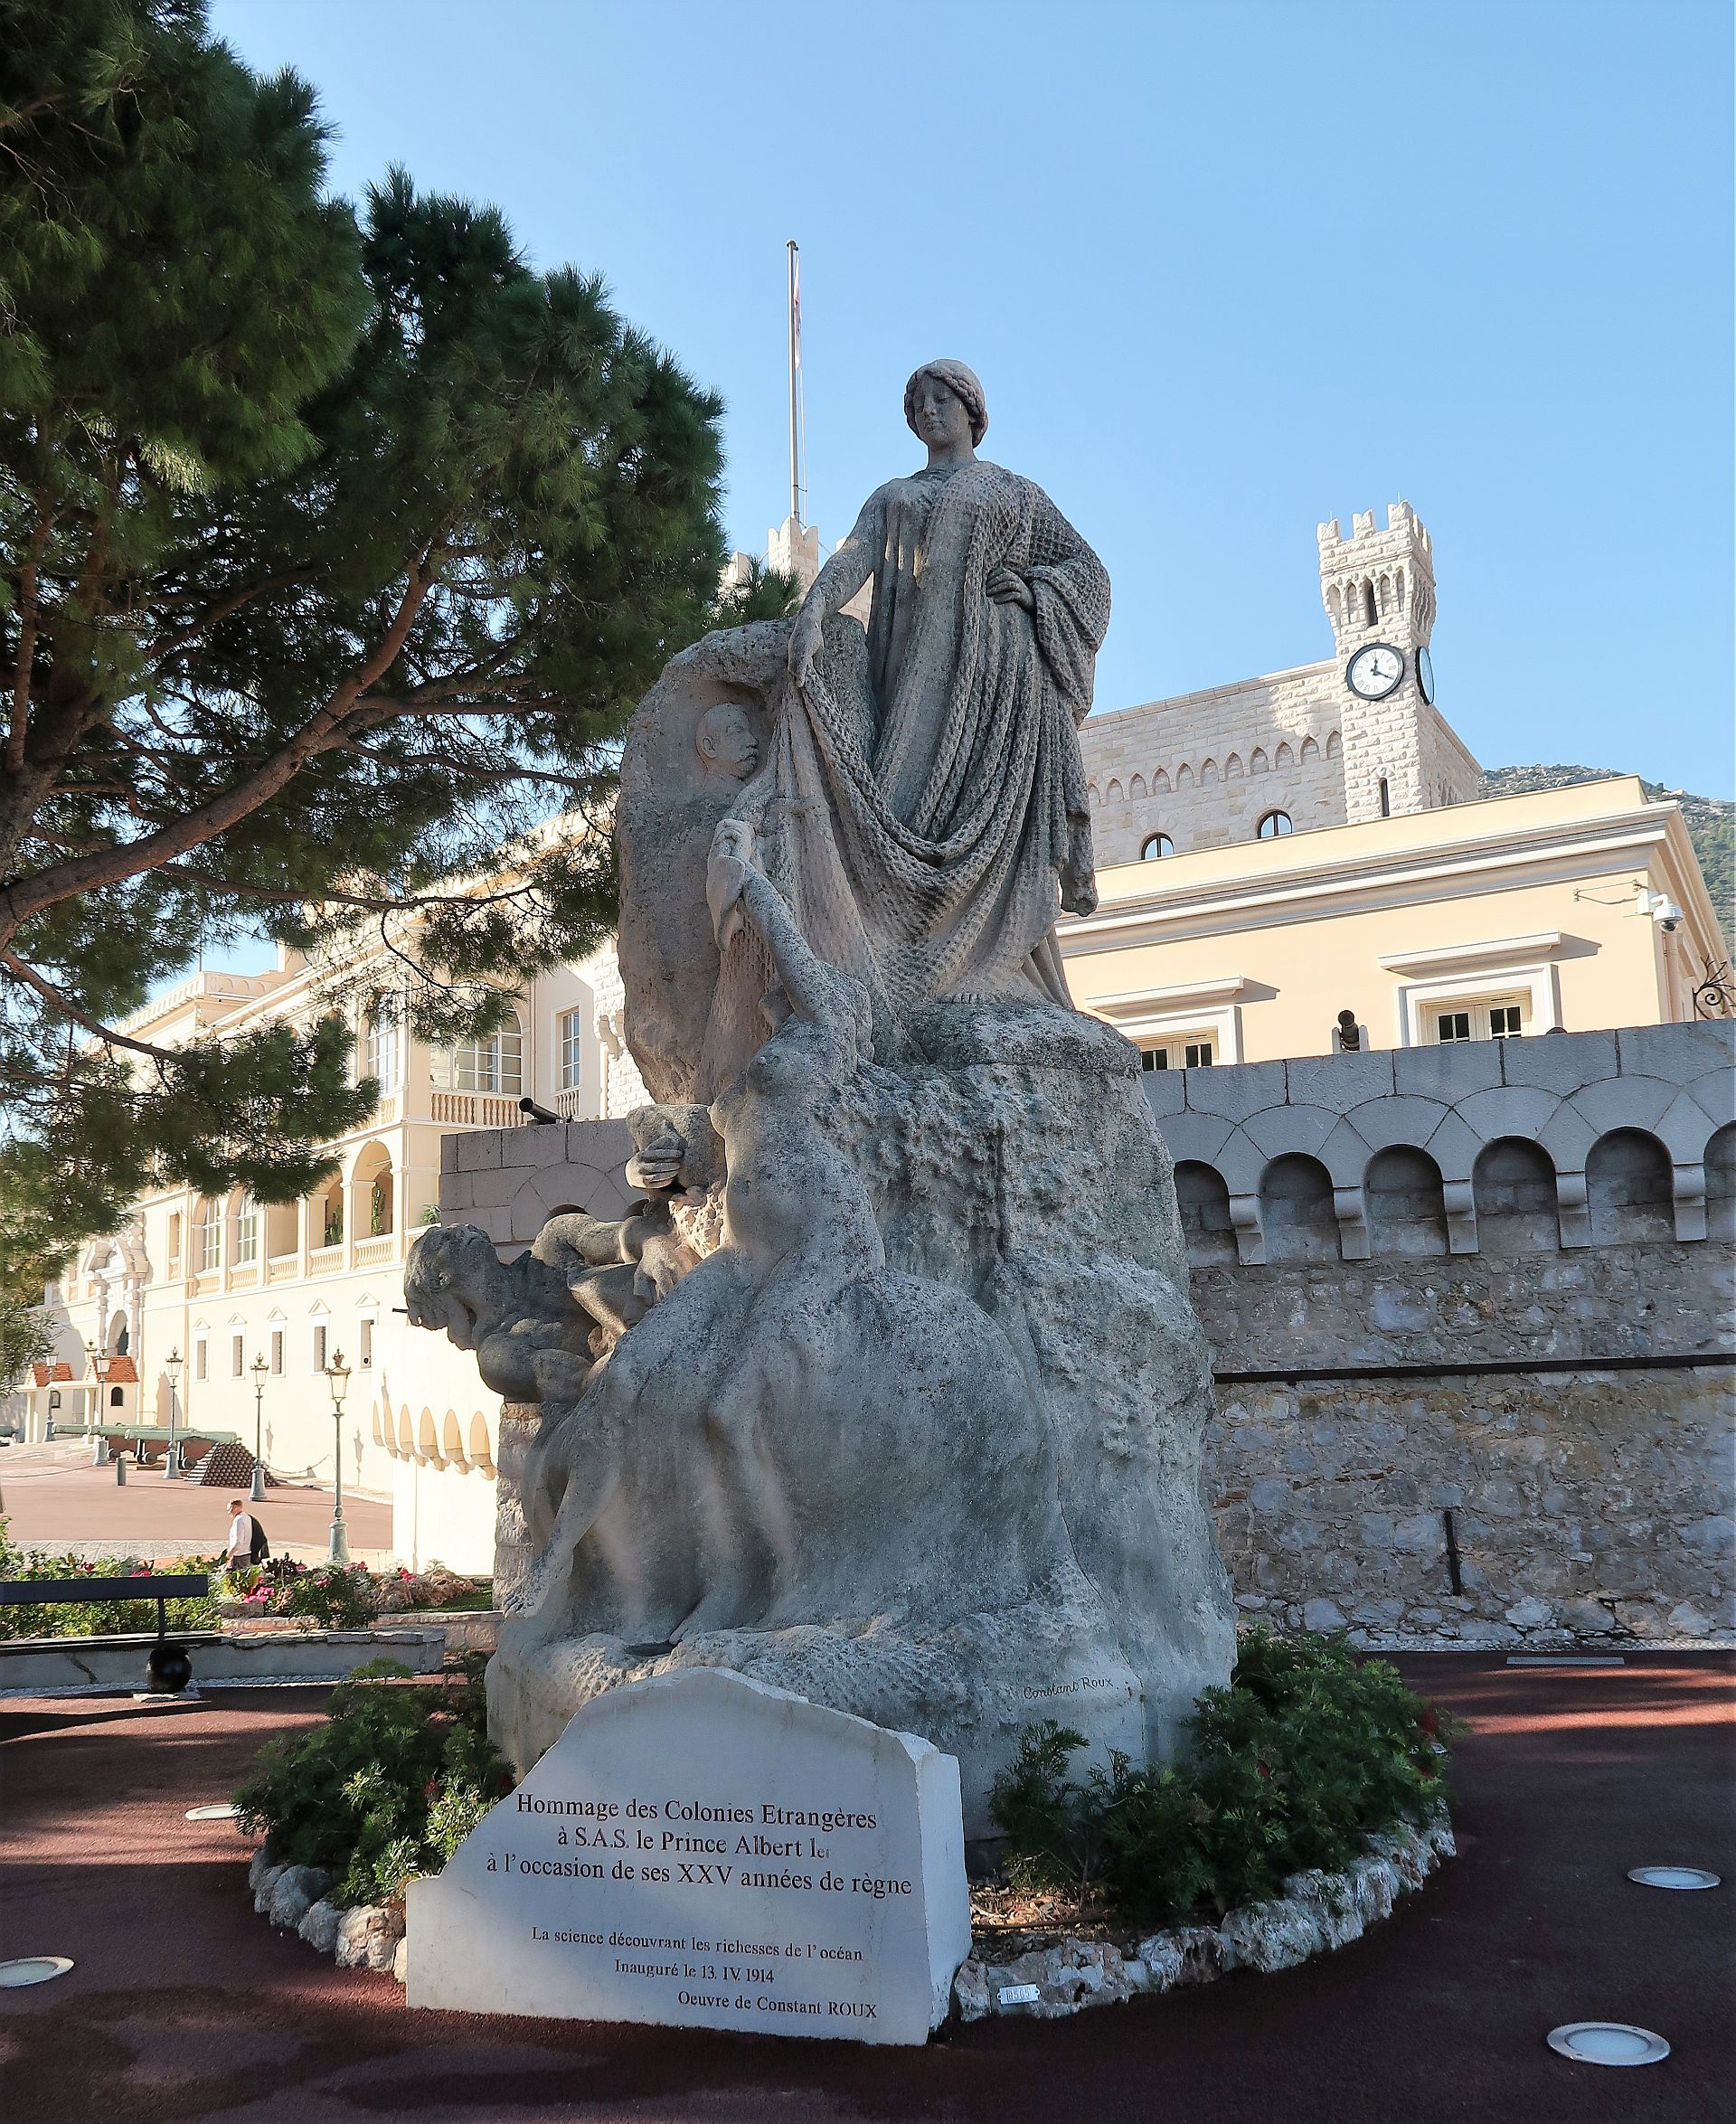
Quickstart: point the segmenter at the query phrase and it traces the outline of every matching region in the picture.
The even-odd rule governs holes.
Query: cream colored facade
[[[45,1299],[65,1377],[47,1377],[13,1397],[6,1413],[28,1439],[88,1423],[96,1392],[84,1347],[127,1351],[139,1374],[127,1407],[104,1410],[104,1418],[168,1428],[171,1354],[180,1355],[176,1426],[254,1441],[257,1407],[263,1456],[272,1470],[330,1481],[335,1444],[348,1491],[392,1499],[395,1550],[407,1562],[490,1569],[499,1400],[484,1387],[471,1356],[408,1325],[401,1312],[404,1259],[418,1230],[438,1218],[442,1138],[455,1133],[522,1125],[521,1095],[568,1119],[598,1118],[620,1083],[618,974],[609,953],[539,978],[514,1003],[517,1028],[448,1054],[410,1038],[394,1005],[366,1002],[371,970],[390,980],[390,961],[345,963],[341,978],[355,1038],[354,1073],[380,1078],[382,1096],[368,1124],[331,1144],[338,1174],[304,1202],[255,1206],[239,1193],[208,1202],[182,1187],[142,1196],[119,1233],[89,1242]],[[308,1019],[332,1007],[335,977],[285,952],[277,969],[256,976],[197,973],[131,1017],[118,1029],[167,1047],[208,1033],[238,1034],[266,1022]],[[323,1369],[341,1353],[351,1372],[341,1422]]]
[[[1337,1051],[1339,1012],[1349,1010],[1363,1049],[1406,1048],[1467,1039],[1629,1027],[1692,1020],[1704,960],[1724,958],[1713,911],[1675,804],[1647,802],[1637,779],[1621,778],[1553,791],[1469,803],[1107,867],[1099,872],[1100,907],[1090,920],[1062,924],[1061,943],[1075,1002],[1119,1028],[1167,1068],[1198,1064],[1203,1044],[1213,1064],[1298,1058]],[[1673,929],[1649,911],[1658,899],[1681,911]]]

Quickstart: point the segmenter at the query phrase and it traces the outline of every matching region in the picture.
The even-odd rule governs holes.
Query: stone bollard
[[[127,1455],[123,1451],[118,1451],[114,1455],[113,1463],[117,1487],[125,1487],[127,1479]]]

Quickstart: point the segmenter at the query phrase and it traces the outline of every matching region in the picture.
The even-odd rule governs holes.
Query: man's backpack
[[[271,1553],[265,1530],[256,1515],[252,1515],[252,1535],[250,1553],[250,1561],[256,1565],[269,1558]]]

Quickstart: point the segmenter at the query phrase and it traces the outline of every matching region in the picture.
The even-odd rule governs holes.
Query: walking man
[[[263,1559],[269,1552],[263,1527],[241,1499],[231,1499],[229,1507],[231,1515],[225,1543],[225,1563],[228,1570],[242,1569]]]

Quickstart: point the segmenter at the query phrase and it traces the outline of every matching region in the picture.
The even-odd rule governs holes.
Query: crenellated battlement
[[[1363,640],[1384,639],[1406,650],[1428,646],[1436,609],[1431,537],[1409,502],[1401,499],[1388,505],[1386,526],[1377,529],[1373,510],[1354,514],[1350,538],[1344,538],[1336,517],[1316,526],[1322,599],[1340,653],[1351,651]]]

